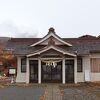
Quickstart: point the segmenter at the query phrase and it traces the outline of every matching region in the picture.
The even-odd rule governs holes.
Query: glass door
[[[30,82],[38,82],[38,60],[30,60]]]

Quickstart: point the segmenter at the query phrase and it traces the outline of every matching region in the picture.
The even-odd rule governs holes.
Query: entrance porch
[[[40,83],[38,84],[45,83],[63,83],[63,84],[71,82],[71,83],[74,82],[72,83],[77,83],[77,59],[76,57],[70,58],[64,58],[66,57],[60,58],[43,58],[40,57],[36,58],[27,58],[26,74],[26,83],[31,83],[29,82],[36,83]],[[52,61],[57,62],[56,65],[56,66],[51,65],[47,65],[45,61]]]

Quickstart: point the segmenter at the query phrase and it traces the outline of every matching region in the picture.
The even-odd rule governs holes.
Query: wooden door
[[[57,66],[56,67],[52,66],[46,66],[46,64],[42,62],[42,82],[46,83],[44,82],[53,83],[61,83],[62,81],[62,62],[57,63]]]
[[[66,60],[65,63],[65,78],[66,76],[65,80],[66,78],[66,83],[74,82],[74,60]]]

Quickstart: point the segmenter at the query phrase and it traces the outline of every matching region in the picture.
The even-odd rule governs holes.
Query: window
[[[78,57],[80,58],[77,58],[77,72],[82,72],[83,68],[82,67],[82,58]]]
[[[26,60],[27,59],[23,58],[21,60],[21,72],[26,72]]]
[[[100,58],[91,58],[91,72],[98,73],[100,73]]]

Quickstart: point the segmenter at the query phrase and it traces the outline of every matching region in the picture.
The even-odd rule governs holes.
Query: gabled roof
[[[52,46],[47,46],[41,49],[37,50],[36,51],[32,53],[27,55],[27,57],[34,56],[34,55],[38,55],[51,49],[55,50],[63,54],[69,55],[70,56],[74,56],[75,58],[76,55],[72,53],[70,53],[63,49],[54,45],[50,45]]]
[[[53,28],[50,28],[48,34],[45,36],[39,41],[31,45],[31,46],[35,46],[43,42],[48,39],[48,38],[53,37],[65,45],[69,46],[73,46],[71,44],[65,41],[56,34]]]
[[[87,35],[82,36],[78,38],[60,38],[57,34],[56,36],[55,32],[53,28],[50,28],[48,34],[43,38],[11,38],[8,42],[7,40],[6,48],[5,46],[4,50],[13,50],[14,55],[20,55],[24,56],[35,53],[39,52],[41,53],[44,49],[48,50],[49,49],[52,49],[53,48],[54,50],[59,49],[61,53],[64,52],[62,53],[66,52],[72,54],[74,54],[77,50],[77,55],[87,55],[91,53],[91,52],[95,53],[96,52],[100,52],[100,37],[98,37]],[[40,43],[43,44],[42,40],[43,42],[46,39],[48,39],[49,41],[48,42],[48,44],[44,45],[39,45],[36,44]],[[53,39],[56,38],[55,40],[57,40],[58,41],[59,39],[61,44],[58,45],[55,43],[52,42],[54,41],[55,42],[57,42]],[[50,44],[54,44],[54,47],[54,48],[50,46],[50,47],[45,46]],[[49,36],[55,37],[53,38],[52,39],[53,41],[51,41],[50,40],[51,39],[47,37],[51,37]],[[73,45],[71,46],[65,46],[67,45]],[[33,45],[37,45],[35,46]],[[65,45],[62,45],[63,44]]]
[[[96,37],[97,36],[88,35],[84,35],[79,37],[81,39],[95,39]]]
[[[64,46],[63,49],[66,51],[74,53],[76,50],[78,55],[89,54],[89,51],[94,50],[100,50],[100,40],[99,38],[89,39],[72,38],[61,38],[65,41],[67,41],[67,42],[72,44],[73,45],[72,47],[68,47]],[[17,38],[13,38],[7,42],[5,49],[11,49],[9,50],[13,49],[13,53],[16,55],[25,55],[29,54],[30,50],[31,51],[33,52],[38,50],[41,49],[36,46],[34,47],[30,47],[31,44],[32,46],[32,44],[37,42],[42,38],[31,38],[33,39],[27,38],[25,38],[21,39],[23,38],[19,38],[15,39]]]

